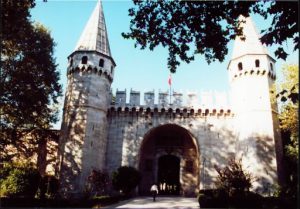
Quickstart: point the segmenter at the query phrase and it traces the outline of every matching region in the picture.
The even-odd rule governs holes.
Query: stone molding
[[[276,76],[275,73],[265,69],[253,69],[249,70],[246,70],[242,72],[238,73],[236,73],[232,76],[231,77],[232,81],[233,81],[238,78],[244,76],[267,76],[271,79],[275,81],[276,80]]]
[[[140,106],[141,107],[119,107],[111,106],[109,110],[108,111],[108,115],[110,116],[122,114],[123,115],[131,115],[135,114],[137,116],[146,116],[150,115],[159,114],[160,116],[165,115],[171,115],[181,117],[234,117],[234,113],[232,113],[231,109],[220,109],[222,108],[216,109],[204,109],[198,108],[200,109],[186,108],[156,108],[158,107],[153,108]]]

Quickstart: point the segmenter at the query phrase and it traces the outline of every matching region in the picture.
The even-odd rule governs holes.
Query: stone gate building
[[[183,95],[179,93],[173,93],[173,104],[168,103],[168,93],[160,92],[158,104],[154,103],[155,92],[145,92],[142,105],[140,92],[131,90],[129,103],[126,103],[126,91],[117,91],[114,98],[110,89],[115,73],[117,77],[116,65],[110,50],[105,21],[101,2],[98,1],[74,51],[68,58],[69,64],[67,73],[68,83],[65,99],[63,118],[59,148],[59,171],[61,186],[61,192],[67,196],[81,194],[84,190],[87,178],[92,169],[114,171],[120,166],[127,165],[137,168],[142,174],[142,180],[136,191],[140,194],[146,194],[149,190],[151,183],[157,182],[162,193],[186,195],[193,195],[200,189],[213,189],[217,174],[213,166],[225,166],[231,157],[242,158],[243,167],[256,177],[253,189],[261,193],[265,192],[269,185],[276,183],[281,179],[281,164],[282,150],[278,124],[276,104],[271,104],[270,89],[275,80],[275,61],[268,53],[266,49],[259,40],[259,36],[250,17],[244,18],[243,31],[247,38],[243,42],[238,36],[235,41],[232,57],[228,65],[228,74],[231,90],[228,94],[222,93],[204,92],[200,95],[193,94]],[[183,97],[187,97],[186,102],[182,102]]]

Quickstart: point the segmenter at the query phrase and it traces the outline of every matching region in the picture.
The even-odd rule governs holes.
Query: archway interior
[[[162,194],[173,194],[178,195],[180,191],[180,158],[173,155],[162,155],[158,160],[158,171],[157,175],[158,179],[159,193]]]
[[[151,129],[145,136],[140,150],[139,161],[139,169],[142,174],[142,180],[139,186],[139,191],[141,195],[148,194],[152,183],[160,184],[165,183],[165,189],[163,189],[158,185],[162,193],[171,194],[179,194],[183,193],[190,188],[196,187],[198,183],[198,175],[199,171],[198,164],[198,155],[197,146],[189,132],[185,129],[175,124],[167,124]],[[169,187],[166,187],[168,183]]]

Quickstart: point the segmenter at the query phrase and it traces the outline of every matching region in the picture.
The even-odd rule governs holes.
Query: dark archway
[[[159,193],[162,194],[167,194],[178,195],[180,191],[180,158],[177,157],[173,155],[162,155],[158,160],[158,171],[157,176],[159,189]]]
[[[171,194],[178,194],[188,196],[194,194],[199,185],[199,149],[196,140],[188,130],[176,124],[167,124],[158,126],[151,129],[145,134],[139,153],[139,169],[142,174],[142,180],[139,186],[139,193],[142,195],[148,195],[150,188],[153,183],[162,184],[165,177],[169,178],[164,180],[168,182],[169,188],[165,189],[161,189],[160,185],[159,186],[162,193]],[[169,170],[173,172],[173,176],[166,174]]]

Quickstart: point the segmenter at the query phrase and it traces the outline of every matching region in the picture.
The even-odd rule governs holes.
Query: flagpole
[[[170,88],[169,96],[170,98],[169,105],[171,105],[171,88],[172,82],[171,75],[170,73],[168,81]]]
[[[170,103],[169,103],[171,106],[171,83],[170,86]]]

